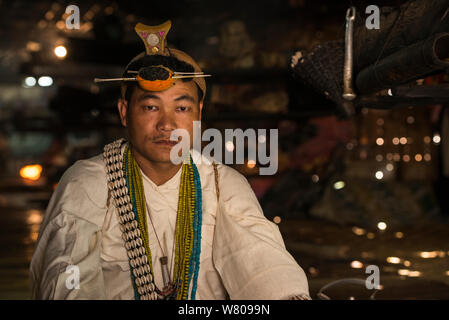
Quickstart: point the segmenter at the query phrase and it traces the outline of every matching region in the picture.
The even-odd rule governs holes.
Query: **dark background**
[[[172,19],[172,27],[167,37],[169,45],[186,51],[198,61],[204,71],[214,76],[207,79],[208,91],[203,112],[203,128],[277,128],[279,132],[279,170],[275,176],[258,176],[258,166],[238,165],[233,166],[247,177],[261,203],[266,217],[279,225],[288,249],[308,275],[313,299],[321,287],[334,280],[352,277],[365,279],[365,266],[372,264],[380,266],[383,289],[375,296],[380,299],[449,299],[449,266],[447,184],[448,169],[446,152],[447,102],[390,106],[383,109],[357,107],[353,116],[344,115],[335,103],[297,79],[290,68],[292,54],[299,50],[308,52],[317,44],[344,39],[346,9],[352,5],[356,7],[359,19],[366,19],[365,8],[370,4],[398,8],[407,1],[338,1],[308,0],[213,1],[195,0],[147,1],[0,1],[0,229],[1,252],[0,259],[0,299],[28,299],[28,269],[42,217],[49,199],[63,172],[76,161],[101,153],[104,145],[124,135],[116,109],[119,85],[96,85],[92,78],[120,76],[125,65],[145,48],[133,29],[138,21],[152,26]],[[342,284],[327,291],[331,299],[368,298],[373,292],[356,285]],[[66,30],[64,9],[72,3],[80,7],[80,30]],[[446,85],[449,81],[447,72],[443,70],[414,80],[413,85]],[[37,181],[21,177],[19,170],[27,165],[40,165],[43,171]],[[47,87],[25,85],[25,77],[52,76],[53,84]],[[64,59],[57,58],[52,51],[56,45],[65,45],[68,53]],[[386,230],[379,229],[379,221],[386,224]]]

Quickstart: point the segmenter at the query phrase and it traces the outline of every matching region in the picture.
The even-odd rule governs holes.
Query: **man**
[[[193,121],[200,121],[206,89],[204,75],[195,61],[183,52],[165,47],[165,37],[171,24],[167,23],[154,27],[137,24],[136,31],[145,43],[146,53],[139,55],[129,63],[122,78],[122,98],[117,102],[121,121],[127,131],[129,143],[124,138],[107,145],[103,154],[86,160],[79,160],[65,172],[50,201],[43,220],[31,266],[32,298],[41,299],[309,299],[307,278],[301,268],[286,250],[277,226],[265,218],[258,202],[246,179],[236,171],[224,165],[203,161],[195,163],[195,151],[191,151],[192,156],[181,164],[174,164],[170,159],[170,152],[176,142],[169,140],[174,129],[184,129],[193,137]]]

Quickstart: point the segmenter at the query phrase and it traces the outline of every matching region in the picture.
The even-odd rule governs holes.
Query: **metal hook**
[[[344,87],[343,98],[348,101],[355,100],[356,96],[352,86],[353,66],[353,41],[354,23],[356,11],[355,7],[351,7],[347,10],[346,17],[346,22],[345,45],[344,73],[343,81]]]
[[[349,21],[354,21],[355,19],[356,12],[356,8],[353,6],[349,8],[348,9],[346,13],[346,20]]]

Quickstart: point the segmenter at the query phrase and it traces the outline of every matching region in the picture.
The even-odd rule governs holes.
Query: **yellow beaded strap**
[[[183,299],[187,299],[189,280],[189,267],[193,241],[194,237],[194,231],[193,224],[195,209],[195,197],[194,182],[192,166],[190,163],[184,163],[182,170],[181,182],[178,205],[178,213],[176,227],[176,244],[175,265],[174,274],[178,280],[179,286],[177,297],[178,300]]]

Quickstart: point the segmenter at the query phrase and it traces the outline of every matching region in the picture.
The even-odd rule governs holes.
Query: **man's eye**
[[[152,111],[157,110],[157,107],[156,106],[148,105],[149,106],[145,106],[144,109],[147,110]]]
[[[190,109],[189,107],[185,106],[180,106],[175,109],[182,112],[184,112],[189,111]]]

